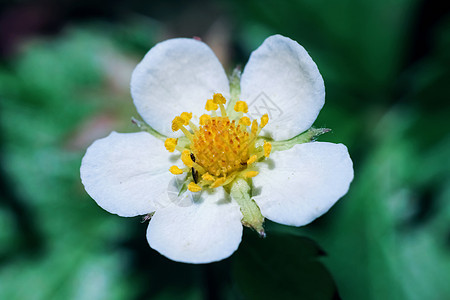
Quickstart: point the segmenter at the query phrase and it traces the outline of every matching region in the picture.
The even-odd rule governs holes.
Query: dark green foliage
[[[85,193],[79,178],[80,162],[86,148],[96,138],[107,135],[111,131],[138,131],[129,121],[132,116],[138,117],[129,94],[129,74],[143,54],[174,26],[134,14],[125,15],[126,22],[107,23],[103,21],[68,26],[55,37],[28,39],[21,52],[0,66],[0,181],[0,299],[330,299],[341,296],[346,299],[446,299],[450,293],[450,161],[449,106],[450,84],[450,20],[433,1],[404,0],[367,1],[250,0],[246,1],[224,1],[217,5],[230,23],[232,64],[225,67],[230,70],[237,64],[244,65],[250,53],[270,34],[280,33],[296,40],[306,48],[317,64],[324,78],[327,93],[325,105],[314,126],[333,130],[317,139],[347,144],[354,163],[355,177],[349,192],[325,215],[306,227],[296,228],[266,222],[267,238],[261,240],[256,233],[247,229],[239,249],[231,258],[219,263],[197,266],[171,262],[149,248],[145,239],[146,224],[140,224],[139,218],[125,219],[106,213]],[[166,18],[171,20],[168,6],[178,4],[169,0],[164,8]],[[192,19],[180,16],[178,22],[189,25]],[[157,4],[152,9],[157,16]]]
[[[318,259],[324,254],[314,241],[308,238],[293,235],[268,232],[268,237],[264,239],[259,238],[253,231],[244,236],[239,252],[234,255],[233,274],[238,286],[247,299],[334,299],[338,298],[336,287],[330,274]]]

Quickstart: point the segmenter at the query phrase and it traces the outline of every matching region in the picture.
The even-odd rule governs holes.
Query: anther
[[[172,130],[175,132],[179,130],[183,126],[184,122],[184,120],[179,116],[178,116],[174,118],[172,122]]]
[[[272,146],[270,142],[266,142],[265,140],[263,147],[264,151],[264,155],[265,157],[269,157],[269,156],[271,152]]]
[[[169,170],[172,174],[177,175],[179,175],[183,173],[183,171],[178,167],[174,165],[175,166],[171,166]]]
[[[180,116],[180,118],[184,121],[183,125],[189,125],[189,122],[192,118],[192,113],[183,112]]]
[[[250,165],[254,163],[257,159],[257,155],[253,155],[248,159],[247,164],[248,165]]]
[[[194,163],[191,158],[191,154],[189,150],[184,150],[181,155],[181,159],[184,164],[188,167],[193,167]]]
[[[257,171],[249,171],[247,172],[243,175],[247,178],[252,178],[258,175],[260,173]]]
[[[193,182],[190,182],[188,185],[188,190],[192,192],[198,192],[202,190],[202,188],[200,186]]]
[[[206,103],[205,108],[208,111],[214,111],[218,109],[219,108],[218,104],[214,103],[212,99],[208,99]]]
[[[215,178],[211,175],[208,173],[206,173],[202,175],[202,179],[206,181],[215,181]]]
[[[201,126],[205,125],[207,120],[211,118],[211,116],[206,114],[202,114],[204,115],[200,116],[200,125],[203,125]]]
[[[217,104],[224,104],[226,103],[226,99],[225,98],[222,94],[218,93],[215,93],[213,96],[213,102]]]
[[[251,121],[248,117],[245,116],[241,118],[240,117],[239,124],[241,124],[245,126],[249,126],[251,125]]]
[[[174,118],[172,122],[172,130],[175,132],[179,130],[181,130],[188,139],[192,141],[193,137],[191,133],[184,127],[185,122],[186,122],[184,118],[183,120],[183,117],[178,116]],[[188,113],[184,113],[182,114],[186,114]],[[188,122],[189,124],[189,119]],[[186,118],[186,115],[185,116]]]
[[[221,112],[222,117],[226,117],[227,116],[225,107],[224,106],[225,102],[226,104],[226,100],[225,98],[222,94],[218,93],[215,93],[213,96],[213,101],[214,103],[219,105]]]
[[[247,113],[248,111],[248,106],[246,102],[244,101],[237,101],[234,107],[234,109],[236,112],[240,112]]]
[[[174,152],[175,148],[176,148],[178,139],[174,138],[168,138],[166,139],[164,144],[166,149],[170,152]]]
[[[258,124],[256,120],[253,120],[251,127],[251,131],[253,135],[254,133],[254,136],[257,132],[258,128]]]
[[[261,122],[260,127],[263,128],[266,126],[269,120],[268,114],[264,114],[261,118]]]

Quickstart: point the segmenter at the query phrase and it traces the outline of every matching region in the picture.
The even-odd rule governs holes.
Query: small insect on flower
[[[206,44],[196,39],[177,38],[161,42],[152,48],[134,70],[131,80],[131,93],[138,112],[149,126],[134,120],[143,131],[135,133],[114,133],[96,141],[88,148],[81,165],[81,178],[86,190],[99,206],[111,213],[126,217],[145,215],[144,220],[148,221],[147,238],[150,247],[174,261],[190,263],[209,263],[229,257],[239,247],[245,225],[265,237],[264,222],[266,218],[282,224],[296,226],[306,225],[329,210],[339,198],[346,194],[353,179],[353,165],[345,145],[314,141],[329,129],[311,127],[324,104],[325,94],[324,82],[316,65],[304,48],[294,41],[278,34],[266,39],[261,46],[252,53],[243,73],[235,71],[229,80],[218,60]],[[273,109],[276,105],[277,114],[271,114]]]
[[[194,167],[191,168],[192,176],[193,180],[196,185],[198,182],[198,171],[196,171]],[[193,162],[195,162],[195,156],[191,153],[190,155]]]
[[[142,219],[141,223],[144,223],[150,220],[151,220],[151,219],[153,215],[153,213],[149,213],[142,217]]]

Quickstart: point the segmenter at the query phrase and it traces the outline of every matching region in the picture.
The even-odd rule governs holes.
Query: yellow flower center
[[[191,146],[191,150],[198,164],[202,166],[210,174],[216,176],[224,176],[245,167],[249,158],[250,134],[234,121],[230,121],[228,117],[212,117],[206,121],[205,125],[201,126],[194,136]]]
[[[172,153],[175,149],[181,152],[181,159],[186,167],[182,169],[176,166],[172,166],[169,171],[175,175],[189,173],[190,182],[187,186],[190,191],[197,192],[204,187],[214,188],[230,184],[236,177],[249,178],[257,176],[258,172],[254,164],[264,157],[268,157],[271,151],[271,146],[270,142],[257,143],[259,131],[269,122],[267,114],[262,116],[260,124],[256,121],[242,115],[248,112],[248,105],[243,101],[238,101],[234,107],[237,116],[232,120],[227,116],[225,107],[226,99],[220,94],[214,94],[212,99],[207,100],[205,110],[211,111],[211,115],[203,114],[200,118],[200,128],[191,121],[192,113],[183,112],[180,116],[176,116],[172,123],[173,131],[181,130],[189,141],[186,145],[178,146],[178,139],[168,138],[165,143],[166,149]],[[221,116],[217,116],[216,109],[220,109]],[[187,130],[186,125],[190,127],[191,131]]]

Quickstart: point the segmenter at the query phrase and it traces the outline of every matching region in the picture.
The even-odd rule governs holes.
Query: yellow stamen
[[[246,102],[242,101],[237,101],[234,107],[234,109],[236,112],[240,112],[247,113],[248,111],[248,106]]]
[[[192,133],[187,130],[184,126],[181,126],[180,129],[187,138],[191,141],[192,141],[193,137]]]
[[[268,114],[264,114],[261,118],[261,122],[260,127],[263,128],[266,126],[269,120]]]
[[[218,93],[215,93],[213,96],[213,102],[217,104],[224,104],[226,103],[226,99],[225,98],[222,94]]]
[[[189,121],[190,121],[192,117],[192,113],[183,112],[180,116],[180,118],[184,121],[183,125],[189,125]]]
[[[224,186],[232,182],[235,178],[237,174],[238,173],[234,173],[229,176],[227,176],[225,181],[222,185]]]
[[[183,151],[181,155],[181,159],[184,164],[188,167],[193,167],[194,163],[191,158],[191,154],[189,150],[183,150]]]
[[[226,110],[223,104],[219,104],[219,105],[221,112],[222,117],[226,117],[227,115]]]
[[[194,192],[198,192],[202,190],[202,188],[198,185],[193,182],[191,182],[187,185],[189,186],[187,187],[189,191]]]
[[[189,121],[189,126],[193,132],[194,132],[198,131],[198,127],[191,121]]]
[[[172,122],[172,130],[175,132],[179,130],[181,130],[186,137],[190,140],[192,140],[193,136],[184,126],[184,120],[180,117],[178,116],[174,118],[174,119]]]
[[[252,178],[258,175],[260,173],[257,171],[249,171],[247,172],[243,175],[247,178]]]
[[[174,165],[175,166],[171,166],[169,170],[172,174],[177,175],[179,175],[183,173],[183,172],[179,167]]]
[[[213,96],[213,101],[214,103],[219,105],[221,112],[222,117],[226,117],[227,116],[225,107],[224,106],[225,102],[226,104],[226,100],[225,98],[222,94],[218,93],[215,93]]]
[[[198,121],[200,121],[200,125],[205,125],[206,121],[211,118],[211,116],[206,114],[202,114],[204,115],[200,116],[200,120]]]
[[[258,124],[256,120],[253,120],[251,127],[251,130],[252,134],[256,134],[258,129]]]
[[[214,182],[211,186],[213,188],[219,187],[220,186],[224,184],[227,178],[225,177],[226,176],[219,178],[216,180]]]
[[[239,121],[239,124],[242,124],[246,126],[250,126],[251,124],[251,120],[247,117],[246,116],[242,117]]]
[[[211,175],[208,173],[206,173],[202,175],[202,179],[204,179],[206,181],[215,181],[215,178]]]
[[[215,103],[214,103],[212,99],[208,99],[206,103],[205,108],[207,111],[214,111],[218,109],[219,107],[219,105]]]
[[[175,148],[176,148],[178,139],[174,138],[168,138],[166,139],[164,144],[166,149],[170,152],[174,152]]]
[[[175,132],[181,129],[184,123],[184,120],[179,116],[178,116],[174,118],[172,122],[172,130]]]
[[[264,155],[265,157],[269,157],[269,156],[271,152],[272,146],[270,142],[266,142],[265,140],[263,147],[264,151]]]
[[[257,159],[258,158],[257,155],[252,155],[247,162],[247,165],[250,165],[254,163]]]

